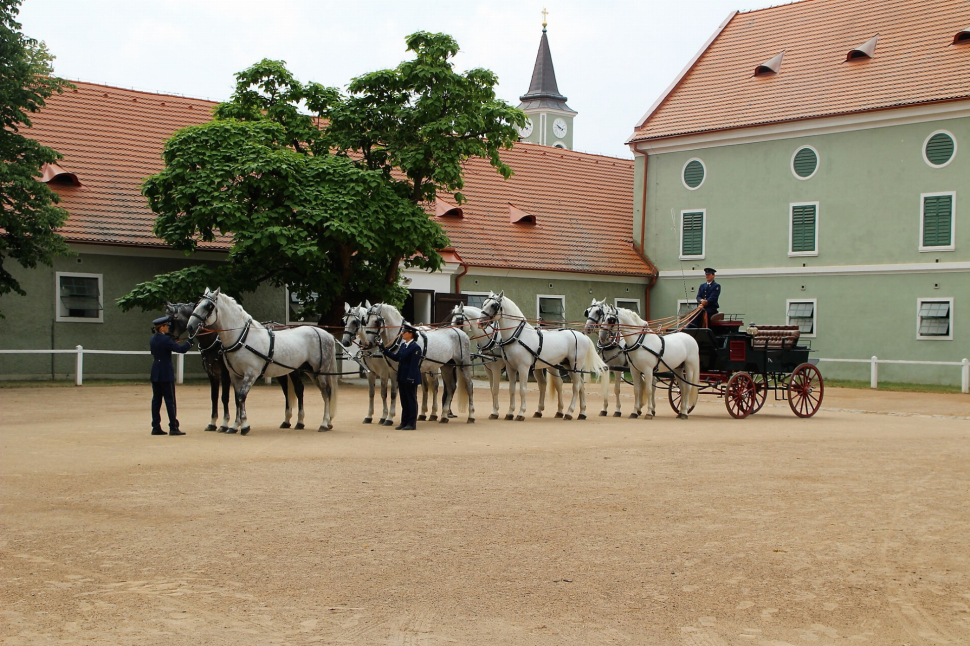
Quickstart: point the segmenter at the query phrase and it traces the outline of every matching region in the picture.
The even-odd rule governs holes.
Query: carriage
[[[769,391],[774,394],[775,401],[787,401],[793,413],[799,417],[811,417],[819,410],[824,392],[823,380],[814,360],[809,360],[810,346],[799,345],[800,332],[798,326],[752,326],[743,331],[740,316],[718,314],[713,317],[709,327],[682,329],[696,340],[700,352],[701,372],[698,384],[700,393],[715,395],[724,399],[726,409],[733,418],[741,419],[758,412],[765,404]],[[658,385],[668,390],[668,400],[675,413],[679,410],[681,393],[673,374],[669,372],[657,372]]]

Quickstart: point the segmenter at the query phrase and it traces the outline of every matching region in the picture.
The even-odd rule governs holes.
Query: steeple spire
[[[523,110],[542,108],[549,108],[573,112],[566,104],[567,97],[559,93],[550,49],[548,41],[546,16],[548,12],[544,8],[543,31],[532,77],[528,92],[520,97],[521,103],[518,107]]]

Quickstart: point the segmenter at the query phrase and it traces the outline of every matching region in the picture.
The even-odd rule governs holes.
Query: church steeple
[[[572,149],[572,126],[573,118],[577,113],[566,104],[567,98],[559,92],[548,39],[545,17],[547,12],[543,10],[544,17],[542,35],[530,85],[528,92],[520,97],[521,102],[518,107],[529,115],[532,124],[521,131],[522,140]]]

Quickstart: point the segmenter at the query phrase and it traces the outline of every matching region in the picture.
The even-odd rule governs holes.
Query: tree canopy
[[[505,178],[512,174],[498,154],[518,141],[517,127],[525,122],[525,114],[495,97],[496,75],[484,69],[456,73],[451,64],[459,46],[449,35],[420,32],[407,37],[408,50],[415,56],[394,69],[375,72],[353,79],[347,93],[315,83],[300,83],[281,61],[264,60],[236,75],[237,86],[231,100],[218,106],[213,122],[183,129],[167,142],[163,155],[166,169],[145,181],[143,191],[157,217],[154,233],[177,249],[192,252],[200,241],[214,241],[219,234],[233,237],[228,262],[219,266],[193,267],[157,277],[119,300],[121,308],[157,308],[163,300],[195,298],[206,283],[237,294],[253,290],[263,282],[287,287],[327,321],[339,319],[344,301],[383,300],[400,304],[406,295],[397,275],[400,265],[437,271],[443,262],[438,252],[449,243],[442,229],[421,207],[443,190],[462,203],[463,162],[472,156],[486,157]]]
[[[20,0],[0,0],[0,243],[0,296],[13,292],[24,296],[25,291],[4,265],[9,257],[27,268],[35,268],[38,263],[52,265],[54,255],[65,255],[69,253],[65,239],[55,232],[66,220],[67,212],[56,206],[59,197],[45,184],[37,181],[43,166],[62,158],[57,152],[23,135],[20,130],[31,127],[29,114],[38,112],[45,104],[45,100],[69,84],[52,76],[52,57],[43,43],[22,35],[16,18],[19,13]]]

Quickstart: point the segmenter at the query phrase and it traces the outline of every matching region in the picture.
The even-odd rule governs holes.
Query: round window
[[[797,150],[792,159],[792,172],[800,179],[808,179],[814,175],[818,168],[818,154],[812,147],[806,146]]]
[[[685,186],[692,190],[697,189],[703,182],[705,178],[705,168],[702,162],[697,159],[692,159],[684,166],[682,178]]]
[[[924,145],[924,157],[928,164],[937,167],[942,167],[948,164],[952,159],[956,151],[956,143],[954,138],[949,132],[939,131],[929,136]]]

